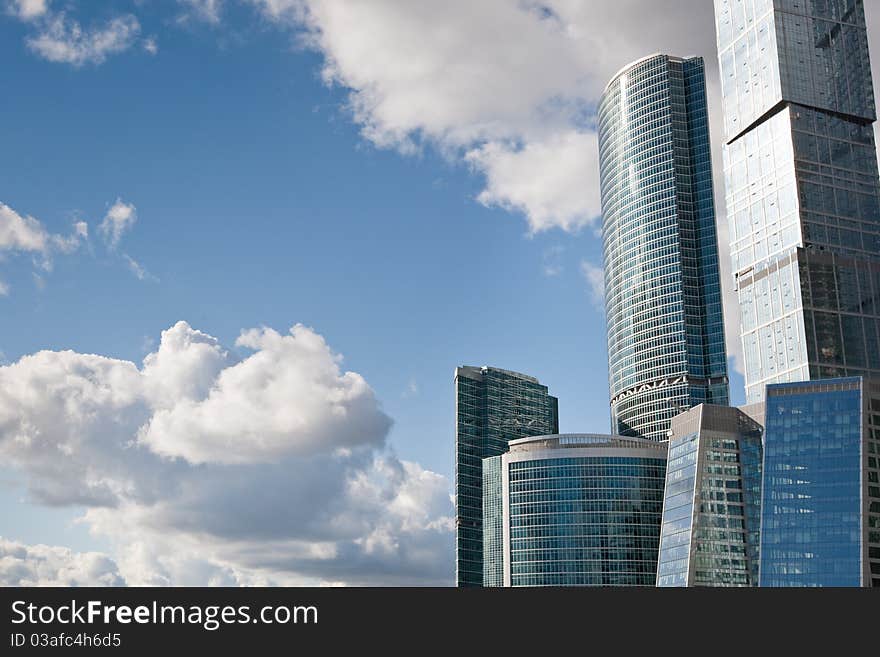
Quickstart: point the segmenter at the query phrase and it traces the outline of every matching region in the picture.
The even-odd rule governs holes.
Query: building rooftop
[[[624,74],[639,65],[649,60],[660,57],[666,57],[672,61],[680,62],[700,58],[694,55],[683,57],[665,54],[661,52],[657,52],[638,59],[625,65],[614,74],[604,88],[603,94],[607,92],[611,85]]]
[[[582,448],[606,448],[610,447],[655,449],[664,453],[667,449],[667,441],[655,441],[639,438],[602,434],[571,433],[569,434],[556,434],[519,438],[509,442],[510,452],[518,452],[539,449]]]
[[[458,366],[455,371],[456,376],[461,375],[479,380],[486,373],[491,370],[497,372],[536,384],[540,384],[539,380],[532,376],[509,370],[486,366]]]

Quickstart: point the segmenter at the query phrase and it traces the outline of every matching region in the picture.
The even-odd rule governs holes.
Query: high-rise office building
[[[716,19],[725,123],[724,167],[732,265],[740,309],[747,401],[762,401],[766,384],[880,373],[880,188],[872,122],[876,119],[863,0],[715,0]]]
[[[630,64],[613,78],[603,93],[598,112],[606,310],[612,429],[613,433],[664,441],[672,416],[701,403],[728,405],[728,387],[703,59],[655,55]]]
[[[487,458],[483,460],[483,587],[500,587],[504,585],[503,552],[503,500],[502,455]]]
[[[671,425],[657,579],[657,586],[758,586],[762,449],[762,426],[738,408],[701,405],[673,418]]]
[[[548,388],[533,377],[497,368],[464,366],[455,369],[456,427],[455,493],[456,519],[456,581],[458,586],[483,586],[483,459],[503,453],[512,439],[558,432],[558,400],[548,394]]]
[[[880,380],[860,377],[771,385],[767,387],[760,556],[760,586],[880,586],[880,412]]]
[[[486,586],[653,586],[655,582],[667,447],[666,443],[635,438],[588,434],[566,434],[523,438],[510,442],[510,451],[485,460],[485,552],[490,560],[486,570]]]

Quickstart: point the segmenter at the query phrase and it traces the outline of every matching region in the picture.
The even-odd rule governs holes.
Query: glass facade
[[[701,405],[674,418],[671,427],[657,578],[657,586],[757,586],[762,456],[762,427],[737,408]]]
[[[766,384],[828,378],[880,374],[880,183],[872,122],[876,119],[863,0],[715,0],[726,137],[724,164],[732,264],[742,319],[741,326],[748,402],[762,401]]]
[[[760,586],[880,586],[880,472],[877,461],[880,451],[880,383],[862,378],[842,378],[812,382],[770,385],[767,390],[761,542]]]
[[[541,384],[533,377],[501,369],[485,367],[458,367],[455,372],[456,416],[455,500],[456,512],[456,581],[458,586],[483,586],[483,482],[482,459],[501,454],[507,450],[509,440],[526,436],[541,435],[558,431],[558,403],[556,398],[549,395],[547,387]]]
[[[652,586],[655,580],[666,456],[666,443],[611,436],[571,434],[522,439],[511,443],[511,451],[501,457],[501,480],[504,586]]]
[[[728,404],[728,390],[708,124],[703,60],[656,55],[630,65],[611,81],[603,94],[598,112],[607,329],[612,427],[617,434],[665,441],[670,419],[683,410],[702,403]]]
[[[483,459],[483,587],[498,587],[503,586],[503,511],[502,456],[496,456]]]

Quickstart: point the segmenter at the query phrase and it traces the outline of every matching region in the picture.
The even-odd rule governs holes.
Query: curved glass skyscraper
[[[604,92],[598,111],[607,329],[612,428],[617,434],[664,440],[672,417],[700,403],[727,405],[729,400],[703,59],[657,55],[632,63],[613,78]]]

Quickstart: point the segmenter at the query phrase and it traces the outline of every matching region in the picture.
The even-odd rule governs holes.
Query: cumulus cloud
[[[83,28],[79,22],[62,14],[49,14],[42,23],[38,32],[27,39],[27,45],[34,53],[51,62],[64,63],[77,67],[87,64],[101,64],[111,55],[120,53],[130,48],[136,41],[141,29],[139,21],[132,15],[126,15],[113,18],[103,25],[89,29]]]
[[[451,509],[446,478],[394,457],[385,444],[391,422],[361,375],[340,369],[341,359],[316,332],[299,325],[284,334],[265,328],[243,331],[236,343],[241,356],[225,348],[214,338],[181,321],[162,333],[160,344],[141,364],[71,351],[35,353],[0,369],[0,458],[24,474],[32,498],[44,504],[87,506],[83,521],[113,542],[119,571],[129,584],[264,583],[448,583],[451,577]]]
[[[485,206],[498,206],[510,211],[520,211],[528,217],[531,230],[536,233],[556,226],[571,232],[590,222],[601,213],[601,205],[597,187],[586,182],[598,180],[597,143],[596,133],[571,131],[550,136],[547,140],[531,141],[520,147],[513,147],[495,142],[489,143],[467,154],[467,159],[486,174],[486,187],[477,198]]]
[[[118,198],[108,211],[98,228],[108,246],[112,249],[117,248],[124,233],[131,229],[137,220],[137,212],[136,207],[132,204],[126,203]]]
[[[388,418],[378,411],[375,397],[364,379],[354,372],[340,373],[337,360],[320,335],[298,324],[286,336],[270,329],[255,329],[242,333],[235,344],[254,350],[253,354],[239,363],[218,372],[206,395],[177,396],[172,407],[158,409],[138,438],[159,455],[182,458],[192,463],[243,463],[272,462],[286,455],[307,455],[343,448],[381,444],[390,425]],[[151,367],[157,363],[176,359],[177,354],[161,354],[181,339],[173,334],[188,331],[189,327],[180,323],[165,335],[156,358],[145,365],[146,376],[152,376]]]
[[[82,586],[123,586],[127,583],[120,574],[114,561],[106,555],[95,552],[77,553],[63,547],[40,545],[27,545],[0,537],[0,586],[54,586],[59,587]]]
[[[536,3],[511,3],[504,0],[488,0],[478,3],[460,0],[440,4],[426,0],[403,3],[387,0],[370,3],[288,2],[273,1],[256,2],[270,19],[306,27],[305,43],[325,54],[324,80],[350,89],[351,112],[365,137],[378,146],[414,152],[424,144],[433,144],[452,157],[463,156],[487,177],[488,185],[480,201],[522,211],[529,219],[531,229],[537,231],[560,225],[574,229],[593,219],[598,209],[589,196],[585,203],[580,187],[572,195],[572,174],[565,167],[580,155],[579,170],[584,171],[583,159],[595,159],[595,153],[575,153],[579,145],[589,147],[591,129],[582,116],[592,82],[588,71],[580,64],[577,44],[558,17],[541,9]],[[524,169],[540,162],[543,180],[554,184],[545,188],[522,176]],[[567,162],[546,159],[547,149],[562,146]]]

